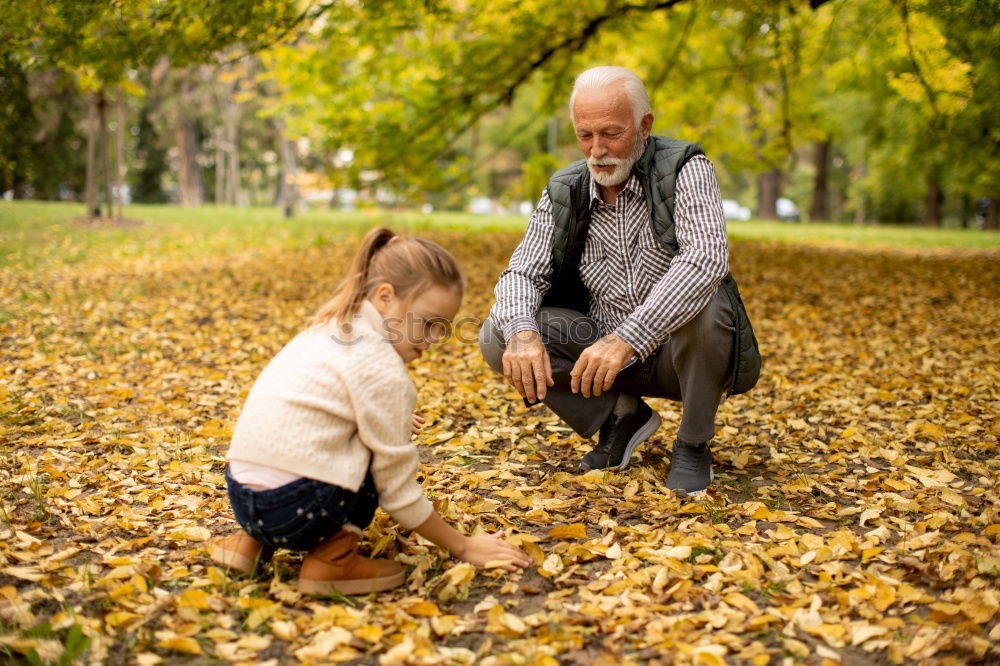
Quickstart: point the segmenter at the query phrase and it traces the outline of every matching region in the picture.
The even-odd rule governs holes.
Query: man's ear
[[[651,112],[647,112],[643,117],[641,121],[641,128],[642,134],[644,139],[648,139],[650,134],[653,123],[653,115]]]

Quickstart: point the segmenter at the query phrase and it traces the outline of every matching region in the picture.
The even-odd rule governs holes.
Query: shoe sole
[[[647,422],[639,428],[629,441],[624,453],[622,461],[617,467],[618,470],[624,470],[628,465],[635,448],[653,434],[661,426],[661,418],[658,413],[654,410]]]
[[[324,596],[339,595],[343,596],[365,594],[391,589],[400,586],[405,580],[405,571],[389,576],[367,579],[344,580],[332,581],[305,579],[298,579],[298,592],[314,596]]]

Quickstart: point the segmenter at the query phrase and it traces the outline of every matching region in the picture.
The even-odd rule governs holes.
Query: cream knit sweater
[[[270,361],[252,386],[232,437],[227,458],[261,465],[358,491],[370,467],[382,508],[408,530],[423,524],[433,510],[416,480],[418,453],[411,439],[411,417],[416,401],[416,391],[402,360],[386,338],[381,314],[365,299],[353,322],[354,334],[346,340],[334,324],[310,328],[298,334]]]

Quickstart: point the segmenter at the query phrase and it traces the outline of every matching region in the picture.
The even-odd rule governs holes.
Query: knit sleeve
[[[380,506],[405,528],[412,529],[420,525],[430,516],[433,508],[416,479],[419,461],[417,449],[411,440],[411,417],[416,401],[416,391],[395,351],[383,339],[364,345],[376,347],[366,353],[357,355],[356,362],[351,364],[351,374],[345,378],[355,416],[360,439],[371,452],[371,471],[379,497]]]

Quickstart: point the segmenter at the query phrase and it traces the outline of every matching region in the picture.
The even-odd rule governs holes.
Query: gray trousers
[[[720,288],[704,309],[691,320],[671,334],[667,341],[643,362],[634,364],[618,374],[610,391],[588,398],[570,390],[570,373],[582,351],[601,337],[597,323],[586,315],[564,308],[542,307],[536,319],[540,336],[550,356],[554,385],[548,388],[544,403],[581,437],[588,438],[598,431],[611,412],[620,394],[666,398],[682,402],[682,416],[677,438],[690,443],[708,442],[714,435],[716,410],[731,378],[731,362],[734,332],[732,308],[725,293]],[[502,356],[506,346],[502,333],[490,317],[479,332],[480,350],[487,364],[496,372],[503,374]]]

